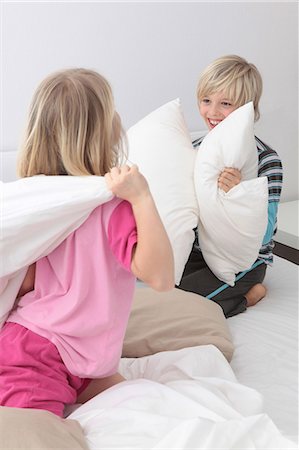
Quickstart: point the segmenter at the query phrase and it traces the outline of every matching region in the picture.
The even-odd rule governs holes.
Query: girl
[[[157,211],[146,180],[136,167],[120,166],[122,131],[120,118],[115,111],[111,89],[105,78],[92,70],[75,69],[58,72],[48,77],[38,87],[32,102],[26,134],[19,163],[19,176],[26,177],[39,174],[80,176],[85,175],[105,176],[108,186],[116,196],[113,200],[97,207],[77,230],[73,232],[53,251],[30,267],[19,293],[20,298],[16,309],[12,311],[0,333],[0,406],[45,409],[63,417],[64,405],[76,403],[78,395],[87,387],[92,378],[102,378],[104,383],[97,381],[96,391],[90,388],[85,400],[95,393],[122,380],[117,370],[134,290],[136,276],[156,290],[168,290],[174,286],[174,267],[172,251],[168,238]]]
[[[276,231],[276,222],[277,212],[282,186],[282,167],[280,159],[275,151],[255,136],[258,156],[258,176],[267,176],[268,180],[269,203],[268,210],[268,225],[256,263],[247,271],[238,275],[234,288],[223,284],[210,270],[205,262],[196,237],[191,254],[187,263],[179,288],[207,296],[222,306],[226,318],[244,311],[249,306],[253,306],[266,295],[266,288],[262,283],[264,279],[267,266],[273,262],[273,236]],[[197,90],[197,95],[199,110],[209,130],[215,127],[232,112],[249,101],[253,102],[255,113],[255,120],[259,120],[259,102],[262,91],[262,78],[256,67],[237,55],[229,55],[217,59],[204,70],[199,79]],[[227,192],[240,182],[242,178],[240,171],[233,168],[226,168],[219,174],[218,187]],[[195,148],[200,147],[203,137],[192,143]]]

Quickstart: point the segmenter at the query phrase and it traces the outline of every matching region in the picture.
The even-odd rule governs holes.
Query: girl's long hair
[[[41,82],[34,95],[30,108],[28,122],[18,162],[18,174],[21,178],[40,174],[51,175],[103,175],[114,166],[119,164],[124,154],[125,135],[123,131],[120,118],[114,108],[114,101],[110,85],[105,78],[93,70],[79,69],[70,69],[54,73]]]

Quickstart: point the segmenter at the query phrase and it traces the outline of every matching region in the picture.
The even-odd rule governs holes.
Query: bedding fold
[[[164,352],[138,359],[122,358],[119,370],[128,380],[118,384],[98,395],[71,413],[68,418],[78,421],[83,429],[90,450],[104,449],[135,450],[189,449],[216,450],[230,449],[247,450],[284,450],[297,448],[295,443],[285,438],[264,411],[263,398],[258,392],[238,382],[229,364],[219,350],[211,344],[174,351]]]
[[[13,182],[7,183],[0,182],[1,214],[0,255],[0,327],[2,326],[15,301],[16,296],[24,278],[28,266],[40,258],[47,255],[62,242],[65,238],[85,221],[94,208],[112,199],[113,195],[107,186],[104,177],[96,176],[52,176],[38,175],[38,176],[23,178]]]

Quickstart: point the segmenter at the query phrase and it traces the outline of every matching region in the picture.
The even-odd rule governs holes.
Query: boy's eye
[[[228,106],[226,107],[232,106],[232,103],[224,101],[223,103],[222,101],[222,105],[224,106]]]
[[[207,98],[204,98],[200,101],[203,103],[207,104],[211,101]]]

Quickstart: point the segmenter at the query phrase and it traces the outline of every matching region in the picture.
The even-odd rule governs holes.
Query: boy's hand
[[[220,174],[220,175],[218,179],[218,187],[227,193],[228,192],[235,186],[239,184],[241,181],[241,173],[238,169],[230,168],[225,168]]]
[[[125,200],[129,201],[132,205],[138,203],[139,200],[144,199],[144,195],[145,196],[150,194],[148,184],[145,178],[139,171],[138,167],[134,165],[130,167],[128,165],[124,165],[119,168],[113,167],[109,172],[105,174],[105,177],[108,187],[112,192],[116,196]]]

